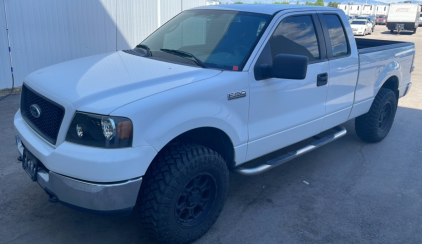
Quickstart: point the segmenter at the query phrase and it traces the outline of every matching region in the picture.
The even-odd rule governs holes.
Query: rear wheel
[[[165,149],[157,156],[144,177],[138,199],[141,220],[147,231],[157,240],[167,243],[189,243],[205,234],[217,219],[224,205],[228,186],[228,171],[226,163],[219,154],[208,148],[194,144],[180,144]]]
[[[390,30],[391,35],[393,32],[394,34],[394,30]]]
[[[392,126],[397,108],[397,99],[396,95],[391,89],[381,88],[374,100],[368,113],[360,116],[355,119],[355,129],[358,136],[362,139],[369,142],[378,142],[384,139],[388,134]]]

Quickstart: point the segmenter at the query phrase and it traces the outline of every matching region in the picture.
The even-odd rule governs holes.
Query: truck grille
[[[57,138],[59,131],[64,115],[65,111],[63,107],[57,104],[38,94],[25,85],[23,85],[22,88],[21,99],[21,103],[20,107],[22,116],[29,126],[36,132],[49,142],[56,145]],[[31,105],[32,107],[32,113],[31,110]]]

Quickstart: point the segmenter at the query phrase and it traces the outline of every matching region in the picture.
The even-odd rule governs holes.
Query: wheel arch
[[[168,147],[186,143],[198,144],[209,148],[220,154],[226,162],[228,167],[235,167],[235,152],[234,145],[231,139],[227,133],[220,129],[215,127],[205,126],[192,129],[179,134],[164,145],[158,152],[154,159]]]
[[[399,83],[399,78],[395,75],[393,75],[386,79],[378,91],[378,93],[381,88],[384,88],[392,90],[395,94],[398,100],[399,94],[399,89],[398,91]]]

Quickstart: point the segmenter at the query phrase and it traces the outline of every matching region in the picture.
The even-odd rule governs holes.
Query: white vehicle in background
[[[362,10],[361,14],[364,15],[374,15],[375,13],[375,5],[362,5]]]
[[[350,24],[354,35],[361,35],[363,36],[367,34],[371,34],[372,32],[372,23],[365,19],[354,19]]]
[[[387,21],[387,27],[392,34],[396,30],[398,33],[403,30],[412,31],[415,33],[420,23],[421,6],[420,4],[404,3],[398,4],[391,4],[390,7],[388,16]]]
[[[349,10],[350,6],[349,8],[350,5],[346,4],[340,4],[336,7],[339,9],[343,10],[346,15],[349,15]]]
[[[389,5],[376,5],[376,13],[375,11],[376,16],[385,15],[389,14],[388,13],[389,7]]]
[[[419,22],[419,26],[422,26],[422,13],[421,13],[420,12]],[[421,11],[422,12],[422,9]]]
[[[362,10],[362,6],[360,5],[350,5],[349,11],[349,15],[360,15]]]

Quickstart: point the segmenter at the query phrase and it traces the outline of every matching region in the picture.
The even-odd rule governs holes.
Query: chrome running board
[[[337,126],[331,129],[338,131],[337,132],[326,136],[321,138],[315,137],[319,139],[317,140],[311,143],[311,144],[296,151],[292,151],[276,158],[272,159],[261,165],[253,168],[244,168],[240,166],[233,168],[233,172],[244,175],[254,175],[262,173],[275,167],[285,163],[295,158],[313,150],[320,147],[341,137],[347,134],[347,130],[341,126]]]

